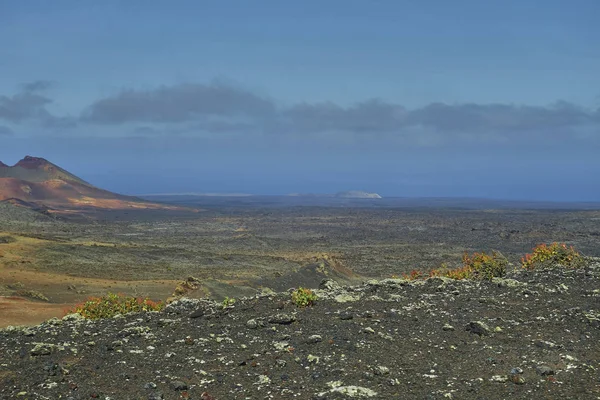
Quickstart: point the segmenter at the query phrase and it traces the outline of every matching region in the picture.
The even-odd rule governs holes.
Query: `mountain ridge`
[[[119,194],[96,187],[57,165],[43,158],[27,155],[12,167],[0,162],[0,201],[7,201],[15,199],[27,204],[46,207],[55,211],[75,208],[124,209],[169,209],[173,207],[146,201],[136,197]]]
[[[91,186],[89,183],[58,166],[41,157],[34,157],[27,155],[12,166],[8,166],[0,161],[0,178],[14,178],[32,182],[42,182],[54,179],[58,179],[82,183]]]

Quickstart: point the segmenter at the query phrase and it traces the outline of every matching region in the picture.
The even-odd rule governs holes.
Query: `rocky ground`
[[[570,270],[560,268],[535,272],[517,271],[491,282],[455,281],[437,278],[411,282],[400,279],[373,280],[356,287],[341,287],[332,281],[324,281],[315,306],[300,309],[290,302],[290,293],[267,294],[239,300],[231,307],[205,300],[181,299],[158,313],[134,314],[93,322],[72,315],[33,327],[11,327],[0,331],[0,398],[5,399],[328,399],[372,398],[377,399],[600,399],[600,259],[592,259],[584,269]]]

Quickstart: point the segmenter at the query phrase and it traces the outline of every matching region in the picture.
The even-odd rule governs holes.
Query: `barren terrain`
[[[203,204],[185,203],[205,210],[200,212],[173,210],[84,211],[64,217],[31,210],[10,204],[0,204],[0,253],[0,295],[1,303],[0,326],[40,322],[52,316],[62,316],[67,308],[91,295],[101,295],[109,291],[165,299],[172,295],[178,283],[192,276],[200,280],[201,286],[187,295],[200,298],[208,296],[218,299],[250,295],[266,288],[278,291],[299,286],[317,287],[322,278],[331,278],[343,284],[359,283],[367,279],[401,276],[413,269],[431,269],[445,263],[450,266],[459,265],[463,252],[499,250],[516,265],[521,256],[538,243],[558,241],[573,245],[587,256],[600,256],[600,212],[595,210],[528,209],[463,209],[452,207],[427,206],[381,207],[374,203],[342,203],[308,207],[270,202],[241,204],[229,199],[205,199]],[[48,301],[20,296],[25,290],[41,293]]]
[[[581,269],[555,268],[533,272],[517,271],[491,281],[457,281],[435,278],[415,282],[401,279],[372,280],[360,286],[341,287],[331,280],[322,283],[315,306],[300,309],[290,301],[290,293],[268,294],[246,298],[226,307],[213,301],[184,299],[171,303],[165,311],[121,316],[93,322],[84,320],[77,314],[49,321],[38,326],[0,330],[0,399],[194,399],[205,400],[254,399],[508,399],[599,399],[600,393],[598,374],[600,355],[600,296],[598,286],[600,266],[596,258]]]

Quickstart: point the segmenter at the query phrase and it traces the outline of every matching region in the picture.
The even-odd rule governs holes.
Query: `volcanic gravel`
[[[133,314],[97,321],[82,320],[77,314],[51,320],[34,327],[9,327],[0,331],[0,399],[200,399],[205,400],[252,399],[596,399],[600,398],[600,260],[592,258],[585,268],[572,270],[559,267],[533,272],[517,271],[491,282],[463,281],[435,278],[419,281],[388,279],[344,288],[325,280],[317,292],[319,298],[313,307],[298,308],[290,301],[290,293],[265,294],[239,300],[230,307],[207,300],[179,299],[160,312]]]

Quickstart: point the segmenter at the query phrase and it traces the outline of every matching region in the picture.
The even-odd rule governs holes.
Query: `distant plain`
[[[464,252],[500,250],[517,267],[521,256],[540,243],[557,241],[573,245],[585,255],[600,256],[600,204],[537,203],[458,199],[345,199],[275,196],[226,197],[212,196],[151,196],[149,200],[166,202],[191,209],[164,210],[103,211],[91,208],[66,217],[49,215],[10,204],[0,204],[0,255],[0,325],[39,322],[51,316],[61,316],[67,308],[91,295],[99,295],[112,291],[164,300],[172,296],[176,286],[189,277],[199,279],[200,286],[187,294],[194,297],[240,297],[261,290],[281,290],[301,286],[315,287],[327,276],[343,283],[353,283],[373,278],[400,276],[414,269],[438,268],[442,263],[452,266],[458,265]],[[20,290],[36,291],[47,297],[48,302],[16,296]]]

